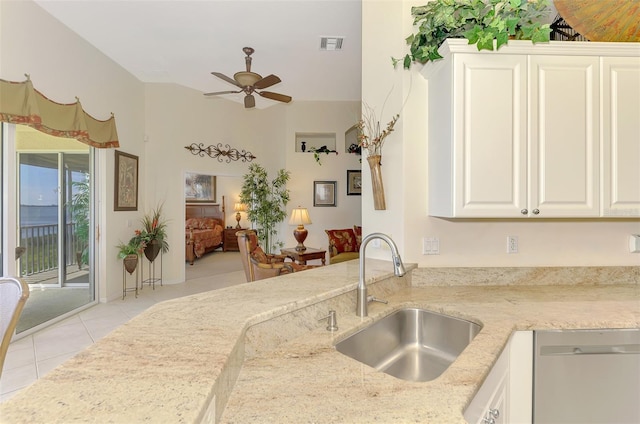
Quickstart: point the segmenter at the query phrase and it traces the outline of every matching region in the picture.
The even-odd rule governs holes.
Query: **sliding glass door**
[[[21,277],[26,280],[30,288],[30,296],[17,327],[17,333],[24,331],[71,312],[94,301],[92,237],[92,180],[92,153],[89,147],[74,140],[52,137],[26,127],[17,126],[15,140],[16,151],[17,221],[18,234],[16,255],[19,259],[18,269]]]

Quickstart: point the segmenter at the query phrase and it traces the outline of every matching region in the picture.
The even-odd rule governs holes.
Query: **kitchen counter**
[[[637,268],[517,269],[415,269],[403,278],[393,277],[388,261],[367,260],[367,279],[371,294],[389,300],[389,305],[371,303],[368,318],[355,317],[355,292],[358,276],[357,260],[187,297],[157,304],[0,405],[1,422],[105,422],[124,423],[147,422],[219,422],[234,423],[261,422],[465,422],[461,415],[514,330],[561,328],[640,328],[640,288]],[[484,328],[444,374],[429,383],[406,382],[376,371],[334,350],[334,343],[400,306],[417,306],[479,322]],[[326,321],[317,321],[331,309],[338,310],[338,332],[326,331]],[[532,274],[546,284],[524,284]]]

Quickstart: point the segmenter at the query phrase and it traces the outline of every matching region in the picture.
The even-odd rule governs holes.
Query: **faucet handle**
[[[384,304],[388,304],[388,301],[374,297],[373,295],[369,295],[368,297],[367,295],[367,303],[374,302],[382,303]]]
[[[338,330],[337,321],[336,311],[334,310],[330,310],[328,315],[319,319],[318,321],[327,320],[327,325],[326,329],[329,331],[336,331]]]

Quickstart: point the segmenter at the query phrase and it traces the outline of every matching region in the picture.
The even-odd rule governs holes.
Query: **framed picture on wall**
[[[361,195],[361,189],[362,185],[361,178],[361,170],[347,170],[347,195]]]
[[[320,207],[336,207],[336,181],[314,181],[314,198],[313,205]]]
[[[114,173],[115,177],[114,190],[114,211],[137,211],[138,207],[138,157],[130,154],[115,150],[115,169]]]
[[[189,172],[185,172],[185,201],[188,203],[216,203],[216,176]]]

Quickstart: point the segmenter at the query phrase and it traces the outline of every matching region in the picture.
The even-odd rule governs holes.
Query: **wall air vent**
[[[321,37],[320,50],[332,51],[337,50],[341,50],[344,38],[345,37],[334,36],[330,37]]]

